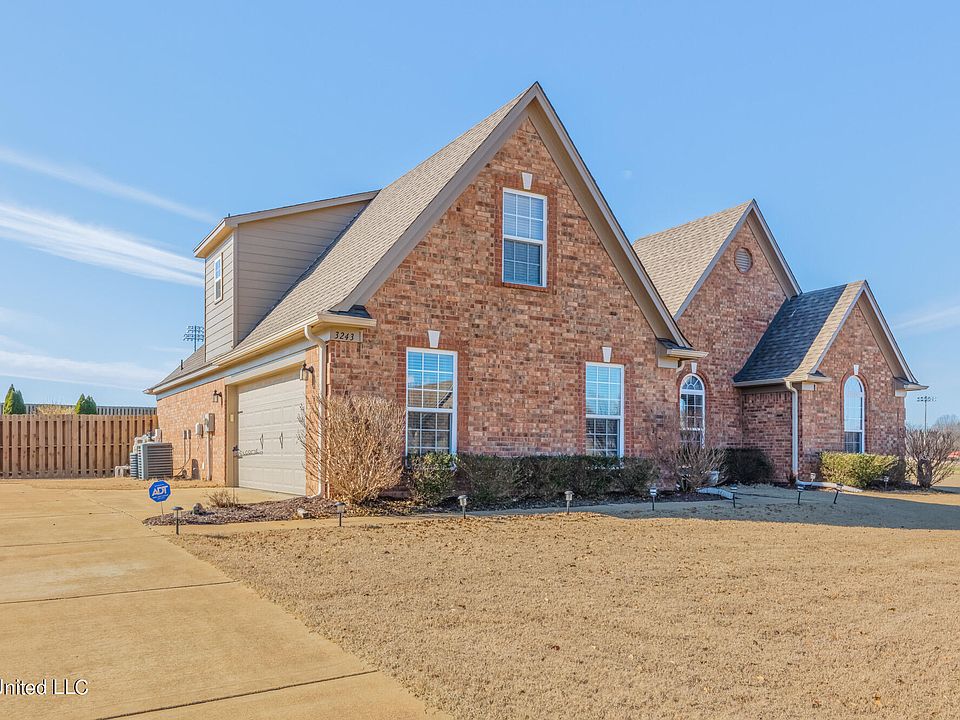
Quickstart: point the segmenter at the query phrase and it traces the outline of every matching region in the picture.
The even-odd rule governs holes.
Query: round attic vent
[[[751,253],[745,248],[738,248],[735,254],[735,262],[738,269],[741,273],[746,273],[752,268],[753,261]]]

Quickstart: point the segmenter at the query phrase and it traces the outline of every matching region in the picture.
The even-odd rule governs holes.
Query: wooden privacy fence
[[[82,477],[112,475],[116,465],[129,465],[129,455],[135,437],[151,432],[157,427],[157,415],[0,415],[0,478],[37,477]]]

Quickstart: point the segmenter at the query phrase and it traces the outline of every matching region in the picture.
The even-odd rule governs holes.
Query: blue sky
[[[959,11],[947,4],[729,3],[451,3],[264,3],[162,3],[7,3],[0,40],[0,385],[17,384],[29,402],[70,401],[89,391],[103,404],[153,402],[139,391],[167,372],[190,350],[180,339],[187,324],[202,321],[201,289],[191,250],[222,215],[382,187],[537,79],[542,83],[629,236],[640,236],[756,197],[804,290],[867,277],[916,374],[938,399],[932,414],[960,412],[960,385],[951,362],[960,350],[960,289],[956,280],[960,226],[960,94],[957,89]],[[923,417],[910,397],[907,417]]]

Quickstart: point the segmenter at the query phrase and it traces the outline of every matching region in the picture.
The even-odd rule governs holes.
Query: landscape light
[[[650,487],[650,493],[652,504],[652,510],[655,510],[656,504],[656,499],[658,492],[656,486]]]
[[[345,510],[346,504],[340,501],[336,501],[334,505],[335,510],[338,515],[338,526],[342,527],[343,515]]]
[[[885,490],[888,489],[889,480],[889,476],[884,475],[886,476],[881,477],[884,484]]]
[[[175,514],[175,518],[176,534],[179,535],[180,514],[183,509],[181,506],[174,506],[173,510]]]
[[[805,488],[802,484],[798,482],[797,485],[798,496],[797,501],[797,505],[799,506],[800,505],[800,501],[801,495]]]
[[[566,490],[564,494],[566,503],[566,514],[569,514],[569,512],[574,493],[572,490]]]
[[[466,517],[466,510],[468,498],[466,494],[462,494],[457,497],[462,511],[462,516],[464,520]]]
[[[732,495],[733,508],[736,509],[736,494],[738,490],[738,486],[735,484],[729,486],[729,490]]]

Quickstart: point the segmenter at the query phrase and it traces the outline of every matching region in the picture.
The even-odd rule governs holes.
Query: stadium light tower
[[[924,403],[924,430],[927,431],[927,415],[928,407],[929,403],[937,401],[934,396],[927,395],[917,397],[917,401]]]
[[[196,352],[198,345],[203,343],[205,338],[204,327],[201,325],[188,325],[182,340],[193,343],[193,350]]]

